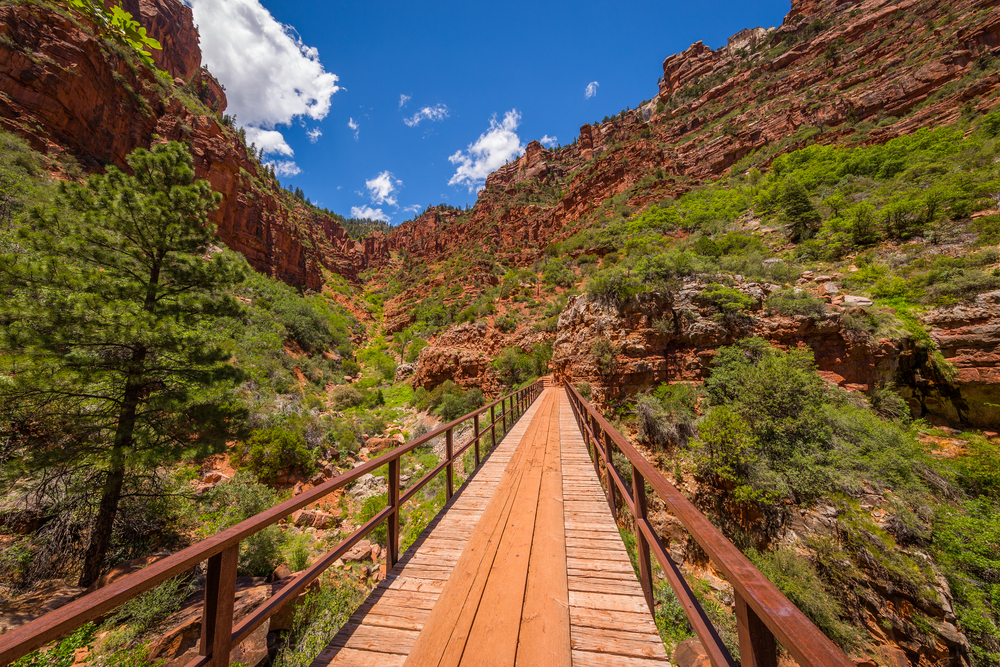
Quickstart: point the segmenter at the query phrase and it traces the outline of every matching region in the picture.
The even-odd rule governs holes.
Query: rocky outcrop
[[[504,333],[484,321],[473,323],[464,323],[447,329],[422,350],[418,359],[412,382],[415,387],[433,388],[448,380],[466,388],[478,387],[487,395],[497,395],[503,390],[503,385],[493,366],[493,360],[507,347],[518,347],[527,352],[538,344],[551,341],[553,335],[542,332],[532,331],[530,327],[524,326],[510,333]]]
[[[556,378],[591,382],[597,401],[637,392],[663,382],[700,381],[707,377],[715,350],[746,336],[759,336],[782,348],[806,347],[812,350],[818,370],[825,379],[848,390],[865,391],[884,386],[896,386],[909,403],[915,417],[932,413],[958,422],[993,428],[1000,422],[995,405],[1000,403],[998,368],[1000,337],[1000,291],[980,296],[972,306],[957,306],[932,310],[926,320],[943,355],[958,369],[952,382],[935,374],[927,354],[910,341],[878,340],[843,325],[840,315],[857,307],[834,307],[825,317],[783,316],[760,308],[768,293],[777,286],[742,282],[736,287],[756,300],[756,312],[736,317],[724,318],[712,307],[699,302],[698,295],[706,288],[703,282],[690,278],[676,293],[648,293],[620,309],[596,303],[586,296],[571,297],[559,320],[552,363]],[[600,339],[606,339],[614,351],[614,364],[600,363],[593,346]]]
[[[176,78],[171,85],[163,82],[151,70],[128,59],[95,35],[96,28],[80,17],[73,18],[46,5],[10,5],[0,7],[0,127],[25,137],[35,149],[63,161],[70,155],[87,171],[101,171],[107,164],[126,168],[125,157],[137,147],[147,147],[155,140],[178,140],[191,146],[197,177],[207,179],[224,200],[211,217],[223,242],[246,256],[253,268],[296,285],[318,290],[322,285],[324,267],[355,281],[359,272],[388,253],[386,245],[375,240],[357,243],[335,221],[313,211],[281,189],[250,154],[237,133],[221,123],[226,104],[224,88],[200,65],[201,55],[190,9],[176,0],[131,0],[124,5],[165,47],[155,54],[156,64]],[[197,97],[207,106],[206,112],[196,111],[182,99],[184,95]]]
[[[162,50],[151,50],[151,55],[158,69],[164,70],[172,77],[187,81],[201,68],[201,57],[199,33],[193,22],[193,13],[190,7],[176,0],[122,0],[121,5],[124,10],[132,14],[134,19],[147,29],[147,32],[161,43]]]

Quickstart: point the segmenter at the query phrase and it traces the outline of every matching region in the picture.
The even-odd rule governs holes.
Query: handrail
[[[651,550],[667,577],[688,619],[705,648],[714,667],[735,667],[735,663],[646,516],[646,482],[653,489],[733,586],[741,664],[745,667],[777,667],[776,638],[801,667],[853,667],[853,662],[796,607],[682,494],[651,464],[599,413],[589,404],[569,382],[564,382],[571,406],[599,478],[603,462],[607,498],[612,512],[616,517],[616,490],[635,519],[640,580],[650,611],[654,611],[650,555]],[[615,448],[625,455],[633,467],[631,492],[612,462]]]
[[[474,445],[476,468],[482,461],[480,443],[489,432],[491,450],[496,446],[498,424],[503,438],[543,390],[543,380],[538,380],[384,454],[242,522],[0,636],[0,665],[6,665],[102,616],[144,592],[208,560],[199,657],[188,663],[187,667],[228,664],[231,651],[285,604],[294,599],[325,570],[383,521],[387,522],[387,571],[399,560],[399,510],[416,492],[443,470],[446,474],[446,500],[454,495],[454,461]],[[287,584],[234,627],[234,605],[239,543],[248,537],[385,465],[388,469],[388,506]],[[446,456],[444,461],[407,489],[400,489],[400,457],[441,435],[446,435]],[[453,429],[471,419],[474,427],[473,438],[456,452],[453,445]],[[481,430],[479,417],[488,411],[490,422]]]

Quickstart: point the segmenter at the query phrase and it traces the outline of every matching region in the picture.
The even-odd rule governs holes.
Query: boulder
[[[673,658],[673,662],[676,667],[711,667],[711,662],[707,653],[698,638],[694,637],[680,642],[675,648]]]
[[[162,667],[183,667],[198,656],[198,646],[201,634],[202,615],[204,600],[204,591],[199,591],[185,600],[180,609],[165,620],[163,626],[165,630],[150,644],[147,659],[153,663],[163,659]],[[238,622],[271,597],[272,586],[265,583],[264,578],[238,577],[234,608],[234,621]],[[246,640],[231,652],[229,663],[240,663],[253,667],[263,662],[267,657],[267,638],[270,623],[265,622]]]
[[[371,558],[372,552],[372,545],[370,541],[366,540],[361,540],[356,544],[345,554],[340,558],[346,563],[367,561]]]
[[[843,304],[848,307],[869,307],[873,305],[873,302],[870,298],[861,296],[844,295],[843,300]]]
[[[295,512],[291,515],[292,521],[296,526],[304,528],[314,528],[320,530],[325,530],[334,527],[337,522],[337,518],[332,514],[318,510],[312,509],[303,509]]]
[[[388,488],[387,481],[381,477],[376,477],[369,473],[364,475],[358,479],[350,489],[349,493],[358,500],[365,500],[373,496],[379,495],[387,493]]]
[[[69,584],[65,581],[59,580],[51,580],[38,583],[26,592],[14,598],[0,602],[0,635],[12,630],[65,605],[82,596],[85,592],[83,588]]]
[[[416,371],[414,364],[405,363],[403,364],[399,364],[396,369],[395,380],[397,383],[408,379],[414,375]]]

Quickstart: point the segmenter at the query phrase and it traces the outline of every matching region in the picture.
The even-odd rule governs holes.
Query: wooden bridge
[[[563,389],[548,386],[483,465],[383,581],[326,650],[313,662],[313,666],[472,665],[544,664],[553,667],[576,665],[662,665],[668,660],[641,587],[637,579]]]
[[[373,529],[386,523],[389,573],[312,665],[443,665],[647,666],[669,663],[655,626],[651,557],[655,557],[714,667],[736,665],[646,516],[646,494],[657,494],[733,586],[741,667],[777,667],[777,641],[801,667],[852,667],[853,663],[795,607],[571,386],[544,380],[517,391],[241,523],[0,637],[0,667],[102,616],[145,591],[208,560],[199,656],[186,667],[229,664],[237,647]],[[300,572],[267,601],[236,624],[233,615],[239,542],[382,466],[387,466],[388,506],[333,549]],[[442,472],[446,478],[446,505],[401,559],[399,552],[399,510],[426,484]],[[405,490],[400,485],[400,458],[442,435],[447,445],[443,462]],[[477,469],[461,488],[454,489],[454,463],[472,449]],[[633,567],[618,530],[618,518],[626,518],[635,536],[637,568]],[[473,439],[455,449],[454,437],[457,427],[472,421]],[[615,452],[625,457],[631,470],[625,474],[615,466]]]

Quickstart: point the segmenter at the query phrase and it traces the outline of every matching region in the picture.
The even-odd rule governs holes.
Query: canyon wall
[[[67,165],[76,162],[87,172],[100,171],[110,165],[126,168],[125,157],[133,150],[163,140],[183,141],[191,148],[197,176],[208,180],[225,199],[211,217],[223,242],[244,255],[255,269],[309,290],[322,287],[324,268],[352,280],[386,249],[373,242],[353,242],[336,221],[316,213],[281,189],[250,154],[236,132],[221,121],[226,105],[224,89],[202,65],[198,37],[190,9],[176,0],[125,0],[124,5],[164,47],[152,53],[156,64],[169,76],[160,76],[140,64],[118,45],[96,35],[96,28],[83,18],[53,6],[38,4],[0,6],[0,127],[26,138],[34,148],[52,157],[54,168],[72,171]]]

